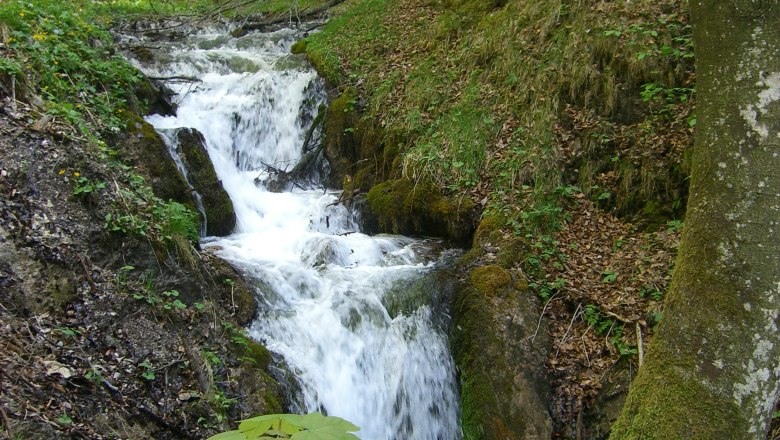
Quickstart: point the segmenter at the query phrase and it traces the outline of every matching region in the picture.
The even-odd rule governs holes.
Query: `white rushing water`
[[[256,178],[264,179],[263,164],[289,170],[301,157],[304,137],[318,104],[323,101],[322,86],[314,71],[299,57],[289,55],[289,48],[295,36],[291,29],[268,34],[253,34],[236,39],[221,33],[204,33],[171,47],[162,63],[141,68],[154,76],[191,76],[203,80],[199,83],[173,83],[179,104],[176,117],[150,116],[148,120],[161,132],[187,126],[203,132],[213,164],[235,206],[237,225],[235,232],[226,238],[207,237],[203,242],[257,281],[261,313],[249,332],[275,352],[281,354],[299,381],[305,410],[340,416],[361,427],[361,439],[457,440],[461,437],[454,368],[445,337],[436,325],[430,305],[400,308],[387,305],[405,301],[404,295],[420,294],[404,288],[410,281],[434,270],[437,263],[422,257],[427,243],[400,236],[368,236],[360,233],[357,218],[336,201],[338,193],[300,189],[279,193],[269,192]]]

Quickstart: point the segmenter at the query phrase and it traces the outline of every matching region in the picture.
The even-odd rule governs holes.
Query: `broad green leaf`
[[[336,430],[329,428],[322,428],[318,429],[301,431],[291,437],[291,440],[360,440],[358,437],[350,433],[345,432],[341,430]]]
[[[303,428],[300,422],[300,416],[296,415],[280,414],[272,414],[252,418],[242,421],[239,426],[239,430],[246,433],[248,438],[252,439],[269,431],[272,427],[285,434],[291,435],[302,430]]]
[[[240,424],[239,431],[242,432],[245,437],[249,439],[253,439],[263,434],[267,433],[274,424],[279,422],[279,420],[269,419],[268,420],[256,421],[245,421]]]
[[[247,440],[247,437],[240,431],[235,430],[233,431],[229,431],[222,433],[216,435],[208,438],[207,440]]]
[[[325,428],[337,429],[346,432],[350,432],[359,431],[360,428],[353,424],[341,418],[333,416],[324,416],[318,412],[314,412],[300,417],[302,417],[301,426],[310,430]]]

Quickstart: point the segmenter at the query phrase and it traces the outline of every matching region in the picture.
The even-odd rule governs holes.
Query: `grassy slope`
[[[477,199],[489,195],[489,209],[505,213],[509,219],[525,223],[537,216],[549,222],[556,189],[565,184],[579,184],[588,196],[598,180],[598,172],[611,167],[598,162],[595,169],[564,175],[563,169],[586,154],[610,154],[617,175],[611,189],[625,213],[645,206],[627,206],[637,195],[670,203],[675,196],[657,191],[657,163],[641,158],[658,149],[665,161],[681,162],[681,148],[688,144],[692,56],[687,26],[679,2],[606,2],[588,6],[557,1],[533,2],[511,2],[501,7],[485,1],[429,2],[414,0],[367,0],[350,2],[322,31],[307,38],[307,52],[325,75],[338,84],[360,84],[360,94],[368,100],[368,117],[376,119],[382,127],[405,134],[403,174],[415,178],[421,176],[455,192],[472,192]],[[644,103],[641,98],[642,86],[649,89]]]
[[[543,299],[552,300],[545,309],[556,345],[548,364],[555,385],[554,410],[558,433],[573,435],[575,419],[601,388],[600,379],[622,357],[636,362],[640,331],[646,340],[663,309],[659,301],[667,287],[672,264],[686,196],[685,151],[692,141],[694,84],[693,59],[685,3],[667,0],[628,2],[501,1],[351,0],[339,7],[326,27],[304,40],[307,55],[329,80],[356,96],[367,126],[380,127],[367,135],[402,153],[393,176],[427,180],[450,195],[467,196],[485,207],[484,217],[500,229],[498,244],[518,249],[505,265],[525,274]]]

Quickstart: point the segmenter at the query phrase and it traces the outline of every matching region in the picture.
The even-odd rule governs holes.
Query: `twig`
[[[9,439],[14,438],[10,425],[9,419],[5,410],[2,404],[0,404],[0,416],[2,416],[3,425],[5,426],[5,430],[7,434]]]
[[[163,366],[157,368],[152,371],[157,372],[164,370],[165,370],[171,367],[184,362],[184,359],[177,359]]]
[[[16,84],[15,75],[11,75],[11,85],[12,101],[12,105],[13,111],[15,114],[17,110],[16,101],[17,103],[15,86]]]
[[[577,307],[575,311],[567,329],[565,333],[561,339],[558,345],[562,344],[566,339],[573,324],[578,315],[581,308],[582,302],[580,302]],[[560,346],[556,351],[555,359],[556,357],[557,359],[558,352],[559,354]]]
[[[236,310],[236,308],[234,298],[234,284],[231,284],[231,304],[233,313],[235,314]]]
[[[636,329],[637,338],[638,356],[638,363],[640,368],[642,368],[644,355],[643,342],[641,327],[638,321],[635,323]]]
[[[628,319],[614,313],[606,310],[602,310],[601,312],[606,315],[615,319],[625,324],[627,324],[631,322],[632,321]]]
[[[537,335],[540,328],[543,317],[545,312],[546,312],[547,308],[552,301],[558,294],[560,292],[556,292],[545,304],[539,318],[536,329],[531,339],[531,343],[533,343]]]
[[[77,254],[83,268],[84,269],[86,278],[89,283],[91,288],[93,292],[97,292],[97,288],[95,283],[92,277],[86,262],[84,258],[81,254]]]

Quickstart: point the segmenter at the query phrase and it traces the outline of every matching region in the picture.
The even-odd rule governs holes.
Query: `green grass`
[[[690,116],[690,103],[684,102],[692,89],[692,52],[684,2],[644,1],[604,5],[572,4],[556,0],[538,2],[510,1],[501,7],[482,1],[353,0],[340,7],[337,15],[321,31],[306,38],[308,54],[322,74],[338,85],[362,83],[359,93],[367,100],[368,118],[378,122],[390,134],[404,133],[403,175],[424,178],[454,192],[466,192],[480,184],[489,188],[489,208],[508,213],[518,221],[522,212],[506,207],[549,204],[556,186],[576,182],[566,174],[560,135],[572,122],[565,112],[570,107],[616,129],[601,133],[595,126],[587,136],[603,137],[603,150],[616,150],[619,141],[645,145],[649,126],[651,137],[677,122],[681,131],[688,128],[676,115]],[[636,172],[622,179],[629,192],[635,178],[647,170],[629,170],[626,166],[614,170]],[[643,101],[642,91],[649,87],[656,93]],[[596,175],[612,165],[607,163],[590,171]]]

